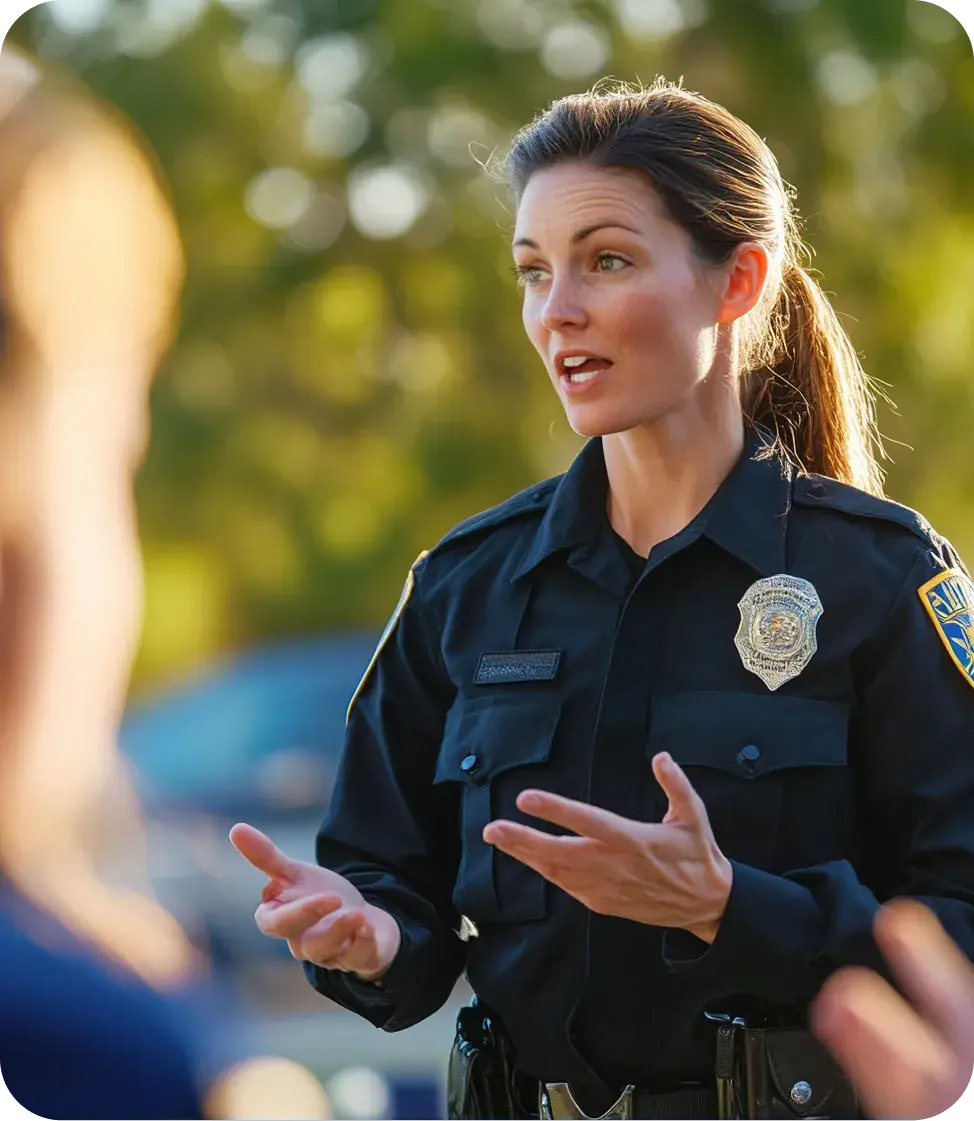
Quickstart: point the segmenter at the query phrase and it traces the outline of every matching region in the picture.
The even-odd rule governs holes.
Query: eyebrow
[[[604,229],[622,229],[635,234],[640,234],[639,230],[618,222],[599,222],[576,231],[571,238],[571,244],[578,244],[595,232]],[[536,242],[526,237],[515,239],[511,248],[524,246],[538,250],[540,248]]]

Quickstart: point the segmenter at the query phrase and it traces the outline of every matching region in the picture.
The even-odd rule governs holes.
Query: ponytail
[[[794,262],[785,264],[780,289],[765,338],[765,363],[742,379],[745,412],[751,421],[768,429],[774,435],[777,447],[801,471],[825,475],[878,496],[883,496],[883,474],[878,461],[883,452],[875,417],[875,389],[864,371],[850,339],[825,293],[807,270]]]

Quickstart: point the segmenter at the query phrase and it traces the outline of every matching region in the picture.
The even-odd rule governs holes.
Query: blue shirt
[[[408,1027],[443,1004],[462,969],[511,1034],[523,1070],[536,1078],[620,1085],[712,1076],[714,1036],[703,1010],[742,1013],[754,1025],[797,1021],[826,976],[844,963],[880,964],[870,929],[878,903],[898,894],[924,899],[968,953],[974,952],[974,692],[917,592],[959,562],[948,544],[915,512],[825,478],[798,475],[755,439],[698,518],[634,565],[606,520],[607,481],[601,440],[590,441],[567,471],[458,526],[413,568],[411,590],[351,709],[339,782],[317,842],[318,862],[347,876],[402,925],[403,946],[380,987],[306,964],[315,987],[388,1031]],[[545,788],[642,821],[660,821],[667,807],[649,762],[661,750],[681,763],[706,805],[718,845],[733,865],[733,890],[715,941],[709,946],[687,933],[596,914],[481,839],[483,827],[497,816],[538,824],[515,808],[515,797],[526,786]],[[797,674],[773,688],[747,666],[736,638],[755,583],[782,574],[808,581],[822,610],[814,629],[817,647]],[[461,914],[476,923],[478,937],[460,940]],[[790,618],[786,613],[757,620],[773,629]]]
[[[165,997],[120,966],[110,962],[12,889],[0,883],[0,1072],[9,1091],[22,1106],[41,1117],[60,1119],[198,1118],[203,1115],[197,1073],[198,1032],[187,1009]]]

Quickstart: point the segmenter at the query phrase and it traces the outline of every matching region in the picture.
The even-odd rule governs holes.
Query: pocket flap
[[[791,697],[723,692],[700,692],[655,699],[648,749],[650,757],[666,750],[680,765],[707,766],[745,777],[753,777],[784,768],[829,765],[844,766],[847,758],[847,732],[850,710],[847,704]]]
[[[433,782],[482,782],[515,767],[541,763],[548,759],[561,708],[560,698],[554,695],[547,696],[459,698],[448,715]]]

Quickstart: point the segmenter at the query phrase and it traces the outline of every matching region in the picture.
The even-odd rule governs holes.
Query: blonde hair
[[[774,155],[755,131],[723,107],[694,92],[660,79],[647,88],[601,84],[590,91],[560,99],[517,134],[506,160],[507,177],[517,197],[537,170],[567,160],[582,160],[597,166],[628,168],[646,173],[674,220],[688,231],[699,254],[711,264],[725,264],[741,244],[758,241],[767,250],[771,266],[763,300],[742,322],[738,337],[742,409],[749,420],[771,431],[776,448],[804,472],[826,475],[879,496],[883,494],[882,447],[875,416],[876,391],[829,299],[806,267],[808,252],[800,236],[793,191],[784,184]]]

